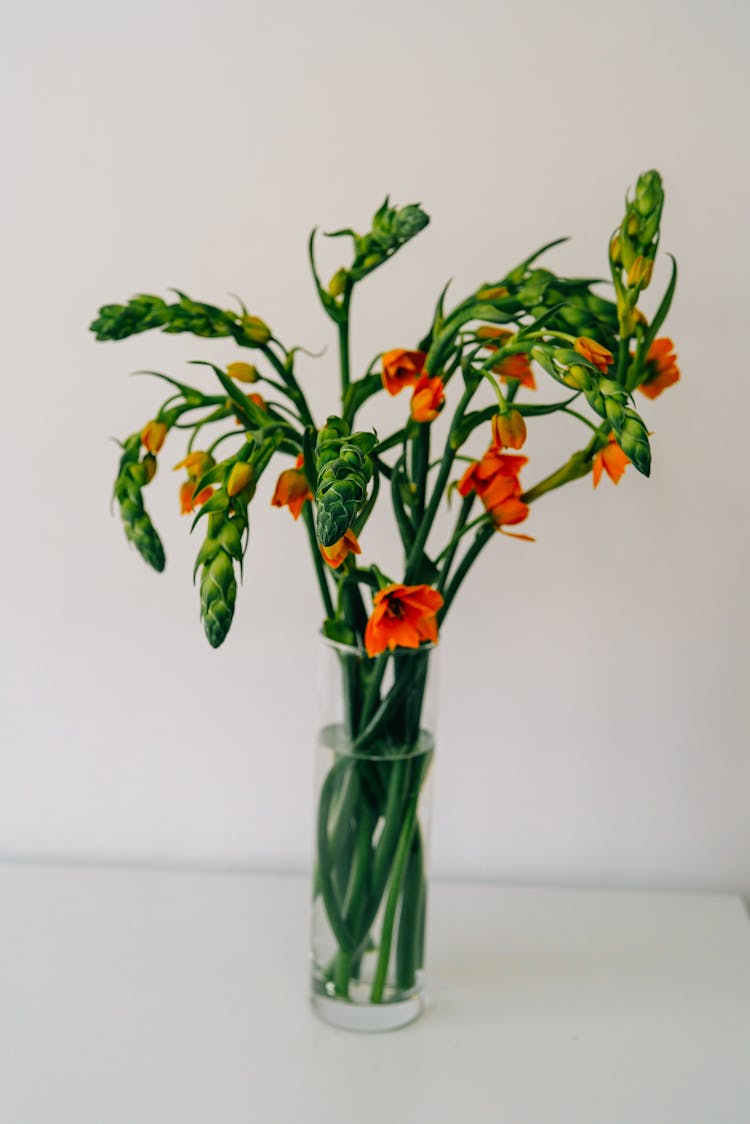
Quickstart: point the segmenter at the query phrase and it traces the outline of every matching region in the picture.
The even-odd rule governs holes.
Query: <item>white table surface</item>
[[[360,1035],[330,1029],[314,1017],[307,1003],[308,882],[296,877],[42,866],[0,865],[0,1123],[7,1124],[401,1124],[750,1124],[750,924],[740,901],[727,896],[526,889],[472,884],[433,884],[428,936],[431,1006],[415,1024],[390,1034]]]

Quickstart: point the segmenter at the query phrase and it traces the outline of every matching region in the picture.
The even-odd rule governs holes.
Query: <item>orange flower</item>
[[[182,514],[189,514],[193,512],[195,508],[205,503],[213,495],[214,491],[213,487],[209,486],[196,493],[195,485],[194,481],[189,479],[182,484],[180,490],[180,505]]]
[[[422,374],[426,357],[426,353],[419,351],[413,351],[402,349],[394,349],[385,353],[382,357],[382,371],[381,375],[384,387],[390,394],[395,396],[406,386],[411,386],[416,384]]]
[[[520,455],[501,453],[497,445],[492,445],[480,460],[469,466],[458,485],[458,491],[463,497],[474,491],[479,496],[486,510],[491,516],[498,530],[502,530],[503,526],[519,523],[528,518],[529,506],[520,499],[522,492],[519,475],[528,458]],[[529,536],[514,536],[522,539]]]
[[[438,636],[436,614],[443,605],[443,597],[438,591],[426,585],[409,586],[394,584],[377,591],[373,600],[373,611],[367,623],[365,634],[365,646],[368,656],[372,657],[388,649],[392,651],[397,647],[415,649],[424,641],[437,642]]]
[[[527,434],[525,422],[519,410],[512,409],[506,414],[498,414],[493,417],[491,422],[493,443],[498,449],[505,447],[520,449],[525,442]]]
[[[320,552],[326,563],[334,569],[338,568],[350,554],[361,554],[361,548],[353,531],[349,528],[342,538],[328,548],[319,545]]]
[[[156,420],[150,420],[144,427],[141,432],[140,437],[142,443],[149,453],[157,454],[163,446],[167,433],[167,427],[163,422]]]
[[[263,410],[267,410],[267,403],[261,394],[257,392],[251,392],[246,396],[250,402],[254,403],[259,408]],[[236,425],[240,426],[244,425],[243,420],[236,416],[235,421]]]
[[[677,357],[674,351],[674,345],[672,340],[668,338],[661,338],[655,340],[649,349],[646,359],[646,365],[647,375],[645,380],[639,387],[642,393],[651,399],[658,397],[664,390],[678,381],[680,377],[680,372],[676,362]]]
[[[303,455],[298,455],[295,468],[284,470],[279,476],[271,502],[272,506],[280,507],[287,506],[295,520],[299,517],[305,502],[313,498],[308,482],[302,467],[304,463]]]
[[[445,399],[443,382],[440,376],[430,377],[424,373],[415,384],[411,402],[411,416],[414,421],[421,423],[427,423],[433,421],[438,415]]]
[[[574,346],[574,350],[594,366],[602,373],[606,374],[608,368],[613,361],[613,356],[611,352],[591,338],[585,337],[580,337],[575,340]]]
[[[536,389],[535,380],[528,355],[524,352],[508,356],[490,369],[504,381],[515,380],[532,391]],[[514,333],[506,329],[497,327],[484,326],[477,329],[477,338],[494,341],[483,344],[485,350],[494,351],[501,347],[513,337]]]
[[[209,454],[204,451],[195,451],[187,454],[185,458],[179,462],[174,467],[175,472],[184,467],[190,480],[197,482],[214,464],[214,460]]]
[[[596,453],[593,460],[593,487],[597,487],[604,470],[613,482],[617,484],[623,475],[626,467],[630,461],[617,442],[614,433],[610,433],[607,445]]]

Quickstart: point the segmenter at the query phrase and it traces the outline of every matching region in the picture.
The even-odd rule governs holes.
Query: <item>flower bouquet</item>
[[[309,238],[309,258],[320,303],[337,330],[341,398],[324,422],[314,418],[298,376],[299,347],[287,347],[257,313],[202,303],[177,290],[172,301],[148,294],[102,308],[92,326],[98,340],[117,340],[151,329],[231,341],[254,359],[207,365],[216,381],[210,393],[165,373],[148,372],[170,388],[154,417],[124,440],[114,491],[127,537],[157,572],[165,567],[165,552],[143,499],[168,435],[189,438],[176,468],[184,472],[179,504],[203,537],[195,562],[203,624],[211,646],[222,644],[231,625],[248,538],[250,506],[265,473],[280,456],[290,461],[277,478],[271,501],[303,524],[322,603],[327,680],[324,719],[318,741],[318,805],[313,896],[313,997],[320,1014],[339,1025],[367,1028],[398,1026],[420,1010],[426,903],[426,793],[434,746],[430,702],[434,653],[440,628],[480,553],[497,536],[534,541],[519,530],[539,498],[590,473],[596,488],[604,472],[617,484],[628,465],[648,477],[651,460],[648,428],[634,405],[634,391],[653,399],[680,377],[672,342],[659,335],[675,291],[676,267],[650,320],[638,305],[649,284],[659,241],[664,192],[658,171],[641,174],[608,248],[612,295],[596,292],[599,282],[559,276],[538,262],[551,243],[453,305],[443,289],[424,336],[409,348],[388,346],[364,371],[352,370],[349,345],[352,298],[357,287],[429,224],[420,205],[394,206],[386,199],[363,235],[348,228],[326,235],[350,245],[349,261],[324,284],[316,265],[316,231]],[[584,442],[556,471],[528,485],[524,448],[528,423],[561,413],[584,433]],[[403,549],[403,568],[396,574],[383,572],[367,526],[377,503],[389,503]],[[359,420],[370,398],[382,392],[407,403],[393,432],[377,433]],[[436,516],[448,504],[450,529],[445,541],[435,541]],[[484,445],[479,457],[465,451],[479,439]]]

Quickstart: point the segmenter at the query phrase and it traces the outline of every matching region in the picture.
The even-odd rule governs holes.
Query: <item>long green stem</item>
[[[442,465],[435,481],[429,505],[420,523],[408,557],[405,578],[406,585],[413,580],[415,572],[420,564],[423,550],[443,496],[457,451],[454,441],[454,434],[476,389],[475,384],[466,387],[457,407],[446,444]]]
[[[331,619],[334,615],[334,609],[324,563],[319,550],[314,524],[311,503],[305,502],[303,506],[303,516],[307,531],[316,574],[326,614]]]
[[[382,1002],[389,964],[395,918],[415,826],[420,785],[416,784],[414,791],[411,797],[401,831],[391,874],[391,880],[382,925],[378,958],[371,994],[371,1002],[376,1003]]]
[[[452,538],[445,552],[445,560],[442,566],[436,588],[441,594],[445,587],[453,561],[461,539],[466,531],[466,526],[475,498],[475,493],[471,492],[463,498],[454,529]],[[437,560],[439,563],[440,555]]]

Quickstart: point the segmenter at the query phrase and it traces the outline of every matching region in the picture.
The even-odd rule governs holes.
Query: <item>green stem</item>
[[[479,530],[472,544],[459,565],[444,595],[444,603],[438,615],[438,621],[442,622],[463,581],[477,557],[495,533],[495,528],[492,523]]]
[[[319,550],[314,524],[311,504],[306,501],[303,506],[302,512],[307,531],[317,578],[326,614],[330,618],[334,618],[334,609],[325,569],[325,564]]]
[[[349,325],[349,311],[352,292],[352,281],[347,281],[341,309],[341,318],[338,322],[339,350],[340,360],[341,386],[342,402],[349,388],[351,379],[350,364]]]
[[[391,879],[383,920],[378,959],[371,994],[371,1003],[382,1002],[389,964],[395,918],[415,826],[420,785],[416,784],[401,831],[392,870]]]
[[[409,584],[420,563],[423,551],[443,495],[457,450],[454,446],[454,433],[457,429],[466,408],[477,386],[467,386],[458,404],[446,445],[442,465],[434,485],[429,505],[420,523],[407,561],[405,583]]]
[[[451,540],[443,553],[445,558],[436,587],[438,591],[442,593],[447,581],[450,569],[461,539],[467,530],[467,522],[476,496],[474,492],[470,492],[463,500],[456,522]],[[435,561],[440,562],[442,554]]]
[[[329,853],[328,832],[328,820],[334,789],[338,782],[338,775],[342,767],[347,763],[345,759],[336,763],[329,771],[324,781],[320,796],[318,813],[317,834],[318,866],[319,884],[331,928],[342,950],[352,952],[356,942],[339,908],[332,877],[332,866]]]

